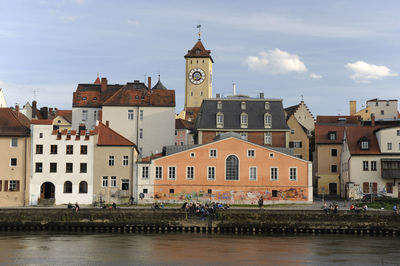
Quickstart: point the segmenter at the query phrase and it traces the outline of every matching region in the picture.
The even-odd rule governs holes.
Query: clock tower
[[[185,80],[185,111],[187,114],[189,110],[197,111],[201,105],[203,100],[212,97],[212,68],[213,60],[211,56],[211,51],[205,49],[199,37],[199,39],[193,47],[184,57],[186,61]]]

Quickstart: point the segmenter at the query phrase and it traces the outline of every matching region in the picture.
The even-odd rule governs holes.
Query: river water
[[[303,264],[324,265],[328,264],[337,265],[350,264],[367,265],[393,265],[400,264],[400,238],[396,237],[375,236],[331,235],[326,234],[316,235],[303,234],[299,235],[235,235],[213,234],[180,233],[150,234],[107,234],[29,233],[8,233],[0,232],[0,265],[8,264],[67,265],[98,265],[197,265],[201,264],[214,265],[250,265]]]

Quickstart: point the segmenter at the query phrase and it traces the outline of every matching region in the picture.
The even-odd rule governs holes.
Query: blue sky
[[[145,1],[43,0],[10,1],[0,0],[0,86],[4,91],[8,105],[23,104],[34,99],[34,89],[39,106],[57,107],[61,109],[70,109],[72,104],[72,94],[78,83],[89,83],[95,80],[98,72],[111,83],[123,84],[137,79],[144,80],[145,75],[152,76],[154,85],[159,72],[164,86],[176,90],[177,112],[183,109],[184,100],[185,64],[184,55],[197,41],[197,24],[202,24],[202,41],[206,48],[211,50],[214,61],[213,72],[213,93],[231,94],[233,81],[237,84],[237,92],[255,97],[262,91],[266,97],[283,99],[284,107],[299,103],[302,96],[314,115],[348,114],[348,100],[357,100],[359,110],[368,98],[398,99],[400,95],[400,18],[400,1],[339,0],[335,1],[306,0],[254,1]]]

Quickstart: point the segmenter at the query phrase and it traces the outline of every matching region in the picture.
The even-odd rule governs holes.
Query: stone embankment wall
[[[400,236],[400,216],[395,216],[389,211],[372,211],[364,213],[355,213],[348,211],[340,211],[336,214],[325,215],[322,211],[312,210],[289,210],[241,209],[219,210],[215,216],[201,217],[191,214],[179,209],[165,209],[161,210],[141,209],[82,209],[78,212],[68,209],[58,209],[31,208],[27,209],[0,209],[0,231],[61,231],[94,232],[162,232],[167,231],[180,232],[237,233],[260,233],[283,232],[302,233],[349,233],[372,234],[388,234]]]

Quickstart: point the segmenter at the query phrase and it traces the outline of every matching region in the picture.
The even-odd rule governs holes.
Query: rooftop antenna
[[[160,72],[160,70],[158,73],[158,81],[160,81],[160,75],[161,77]]]
[[[200,42],[201,38],[201,24],[199,24],[195,27],[198,28],[198,39]]]
[[[34,100],[38,100],[36,99],[37,97],[37,93],[35,89],[33,89]]]
[[[301,102],[303,102],[304,98],[303,100],[303,95],[301,95]]]

